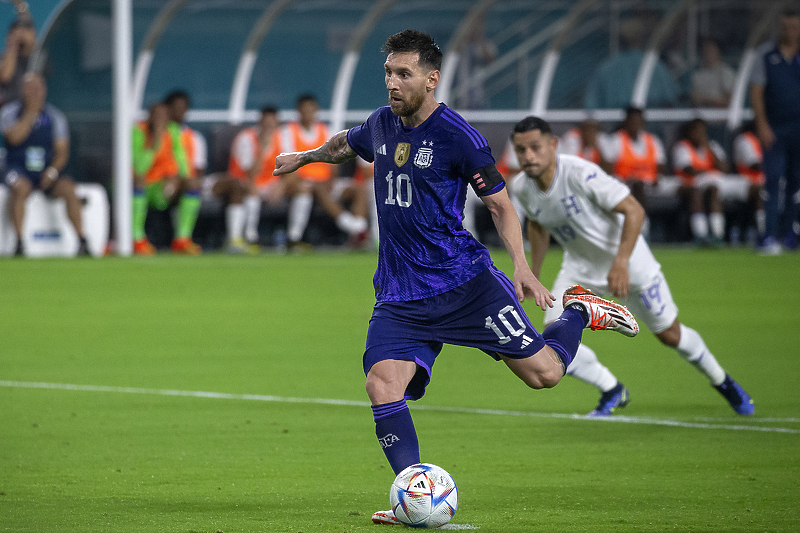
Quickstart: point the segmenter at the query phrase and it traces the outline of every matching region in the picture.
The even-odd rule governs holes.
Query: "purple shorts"
[[[406,389],[405,399],[416,400],[422,397],[429,382],[433,364],[445,343],[478,348],[499,361],[502,355],[512,358],[524,358],[532,356],[544,347],[544,340],[531,324],[517,299],[512,281],[494,266],[490,266],[468,282],[447,292],[420,300],[401,302],[379,302],[375,305],[369,325],[363,362],[365,375],[378,361],[395,359],[415,361],[418,366],[416,374]]]

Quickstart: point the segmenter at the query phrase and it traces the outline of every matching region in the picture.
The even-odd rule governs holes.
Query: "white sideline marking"
[[[286,397],[267,395],[245,394],[234,394],[214,392],[106,386],[36,382],[0,381],[0,387],[67,390],[74,391],[123,393],[153,395],[193,397],[232,400],[244,400],[268,402],[318,404],[370,407],[370,402],[335,399]],[[655,418],[618,415],[600,418],[589,418],[583,415],[558,413],[542,413],[522,411],[415,405],[411,410],[421,410],[490,415],[566,419],[616,423],[642,424],[701,429],[720,429],[738,431],[748,431],[771,432],[791,434],[800,434],[800,429],[734,424],[717,424],[705,422],[688,422]],[[753,422],[780,422],[785,423],[800,422],[798,418],[754,418]],[[712,421],[716,419],[705,417],[698,420]]]
[[[480,529],[480,527],[467,524],[456,524],[448,523],[436,529],[443,530],[471,530]]]

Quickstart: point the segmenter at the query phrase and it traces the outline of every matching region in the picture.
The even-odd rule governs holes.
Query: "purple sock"
[[[565,371],[574,358],[581,341],[583,329],[586,327],[587,319],[579,309],[571,306],[565,309],[557,320],[548,325],[544,330],[542,334],[546,344],[554,350],[561,359]]]
[[[398,474],[407,467],[420,462],[419,447],[417,436],[409,410],[405,400],[400,400],[395,402],[372,406],[378,440],[394,472]]]

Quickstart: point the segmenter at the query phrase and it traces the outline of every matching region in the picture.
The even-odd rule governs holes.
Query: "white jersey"
[[[548,191],[541,191],[533,180],[523,173],[519,174],[512,184],[512,193],[519,201],[529,219],[535,220],[549,232],[564,249],[562,271],[566,271],[579,280],[596,287],[607,287],[607,277],[619,247],[624,216],[611,210],[630,194],[628,187],[607,174],[595,164],[574,156],[558,155],[554,179]],[[630,283],[634,290],[646,286],[660,270],[660,266],[652,254],[643,237],[639,235],[629,262]]]

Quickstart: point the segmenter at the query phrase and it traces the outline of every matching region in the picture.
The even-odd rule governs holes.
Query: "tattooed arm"
[[[310,163],[321,162],[336,164],[343,163],[355,158],[357,154],[350,146],[347,140],[347,131],[343,130],[333,136],[324,144],[316,149],[302,152],[284,153],[280,154],[276,159],[274,175],[280,175],[289,173],[295,171],[302,166]]]

